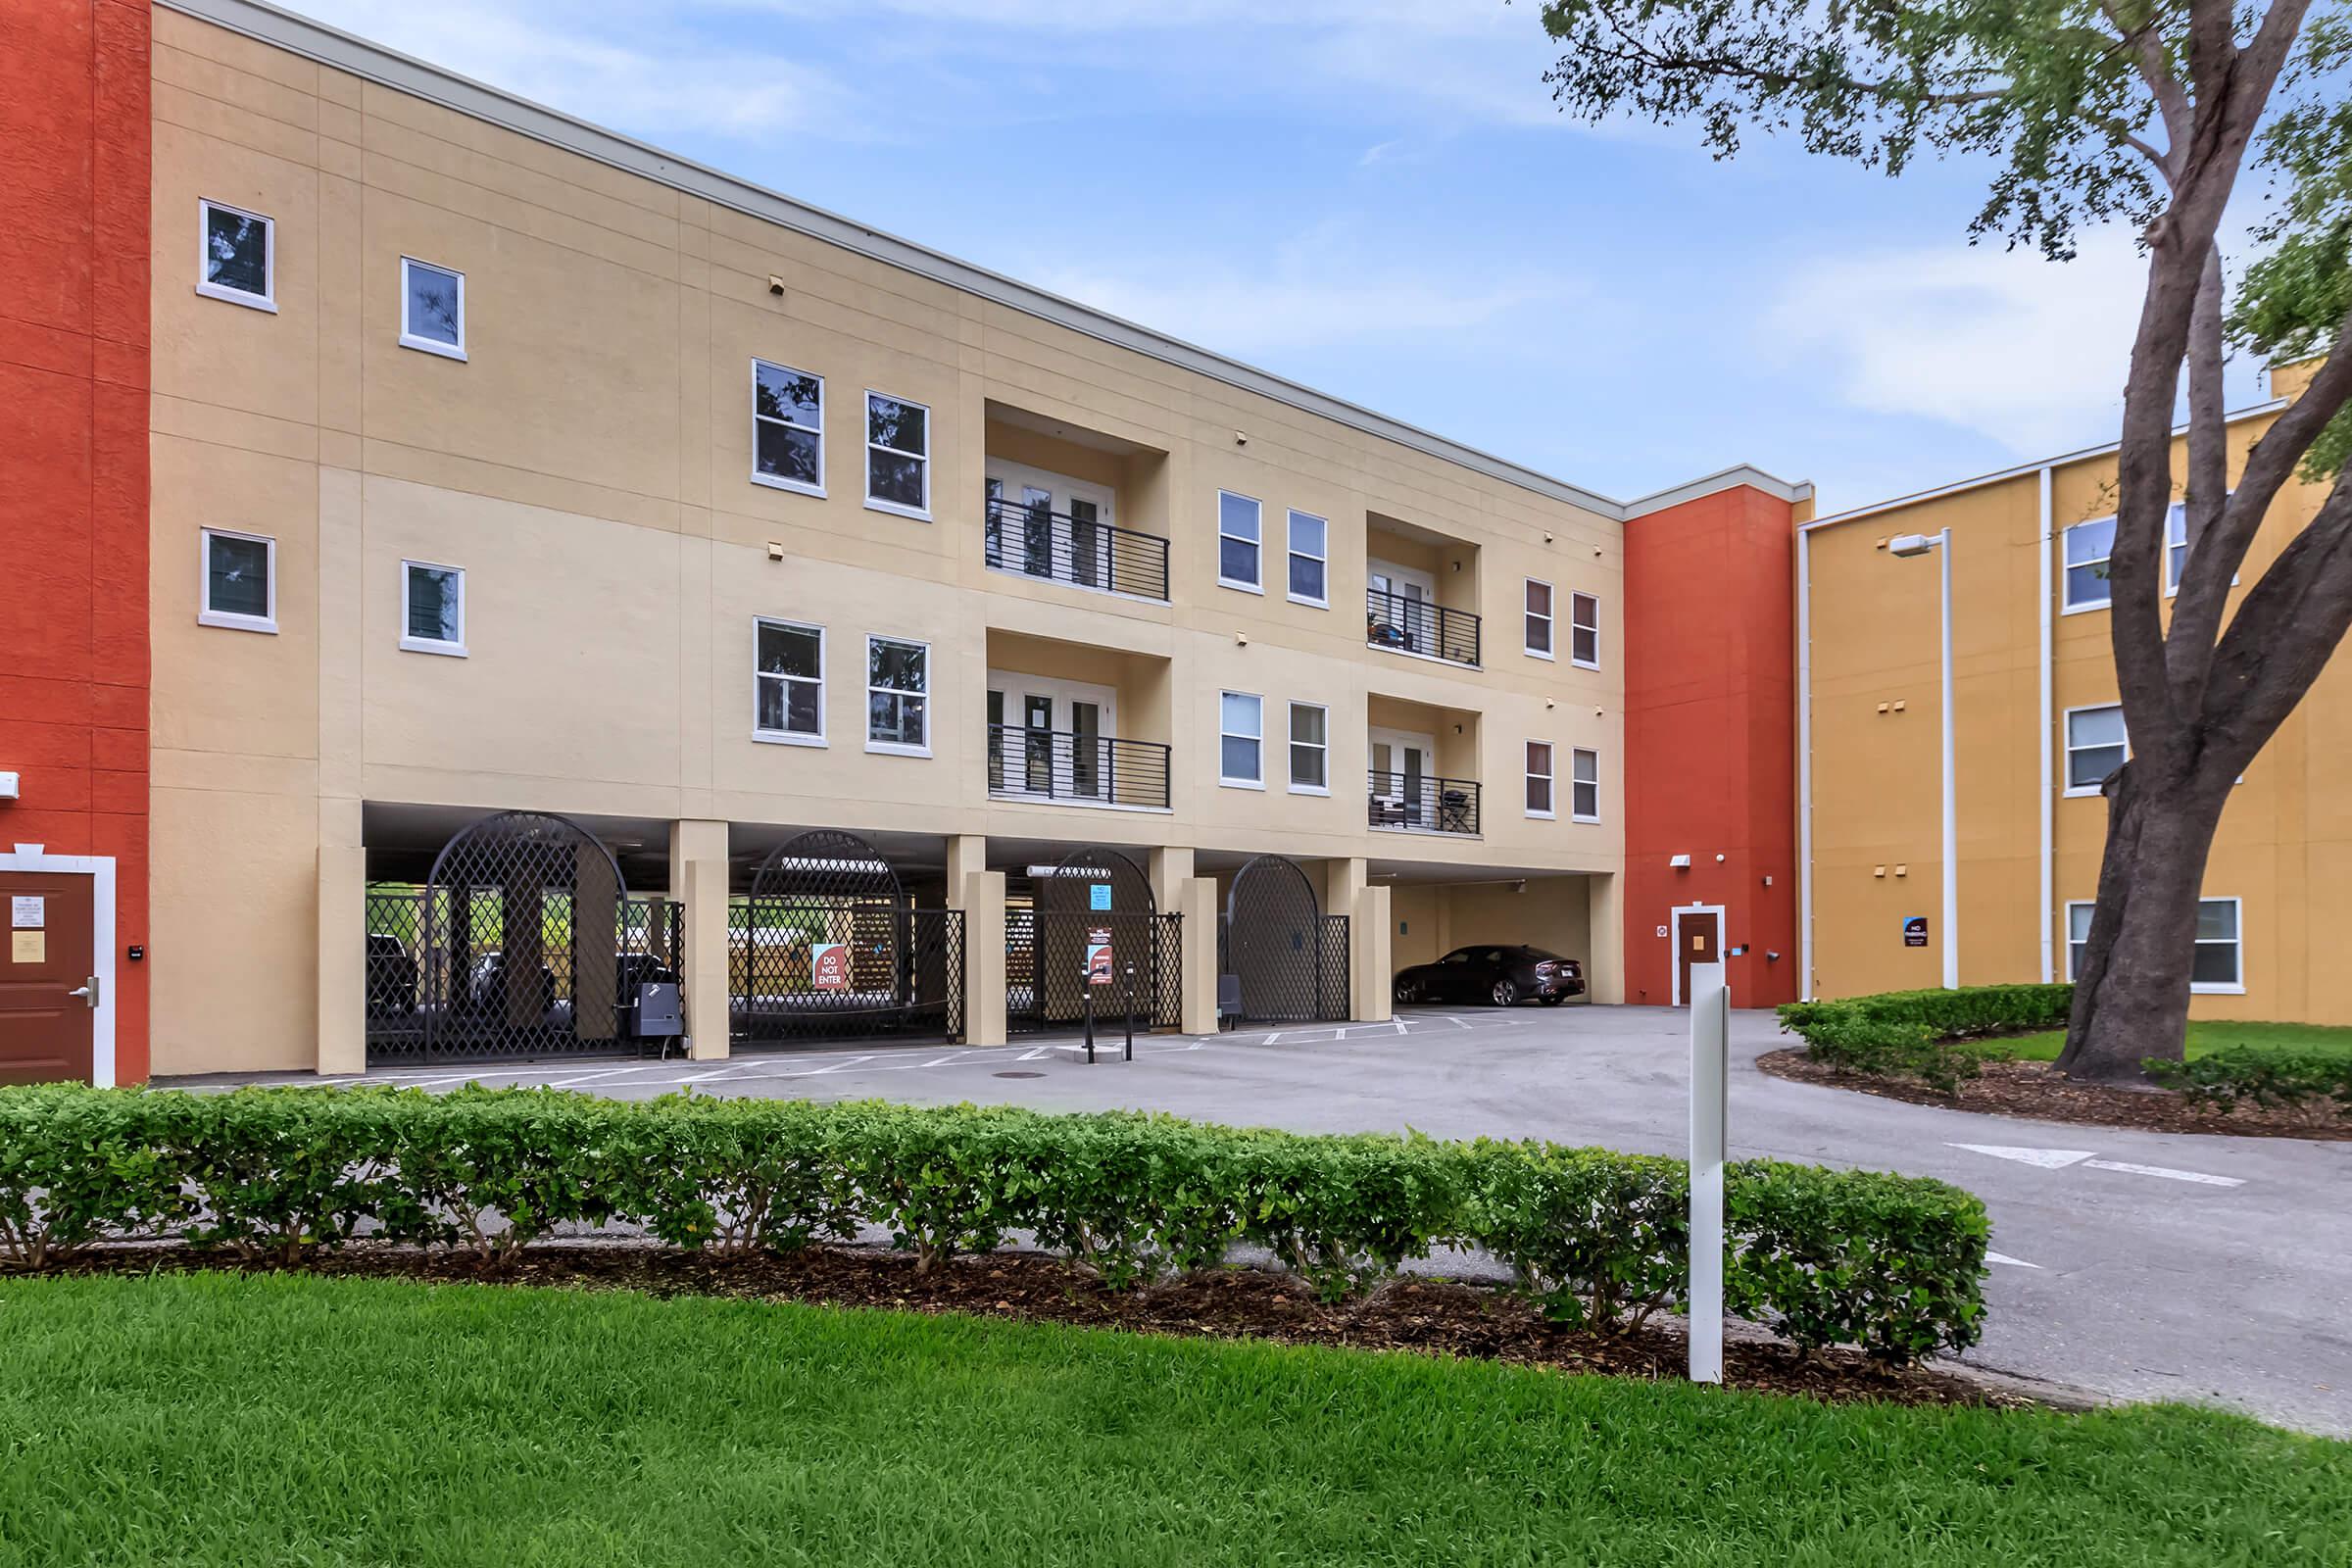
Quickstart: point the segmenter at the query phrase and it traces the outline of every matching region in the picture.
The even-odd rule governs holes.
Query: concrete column
[[[321,1075],[363,1072],[367,1064],[366,930],[366,856],[361,846],[320,843],[318,854],[317,897],[318,967],[317,1031],[318,1070]]]
[[[966,908],[967,879],[973,874],[987,870],[987,838],[982,835],[950,835],[946,841],[946,901],[949,908]]]
[[[1193,878],[1195,866],[1195,852],[1191,847],[1166,846],[1152,848],[1149,853],[1148,875],[1156,909],[1161,912],[1175,911],[1180,907],[1185,884]]]
[[[1390,887],[1383,885],[1365,885],[1353,897],[1350,925],[1350,965],[1351,1018],[1363,1022],[1387,1021],[1392,1017],[1394,964],[1393,959],[1394,921]]]
[[[1005,875],[1002,872],[979,869],[967,871],[960,884],[960,906],[964,912],[964,1044],[971,1046],[1002,1046],[1006,1040]]]
[[[1181,1030],[1189,1034],[1214,1034],[1218,1026],[1216,1009],[1217,984],[1216,945],[1218,906],[1214,879],[1195,876],[1182,883],[1179,906],[1182,916]]]
[[[571,941],[573,1026],[576,1039],[603,1041],[615,1039],[620,918],[619,888],[601,845],[576,845]]]
[[[1589,950],[1585,962],[1589,1001],[1596,1004],[1615,1004],[1625,1002],[1625,912],[1622,906],[1623,875],[1596,872],[1586,877],[1589,908]]]
[[[1368,861],[1361,858],[1340,858],[1324,860],[1323,865],[1322,908],[1328,913],[1352,915],[1358,894],[1369,884]]]
[[[693,1059],[720,1059],[728,1055],[731,1030],[731,955],[727,916],[729,884],[727,822],[685,818],[671,823],[669,879],[672,895],[683,904],[686,965],[682,976],[685,1018]]]

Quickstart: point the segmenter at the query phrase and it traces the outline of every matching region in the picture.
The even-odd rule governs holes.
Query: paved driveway
[[[2113,1396],[2213,1400],[2307,1429],[2352,1436],[2352,1144],[2141,1133],[1980,1116],[1773,1079],[1752,1070],[1754,1056],[1783,1043],[1766,1014],[1735,1015],[1730,1129],[1734,1154],[1882,1168],[1949,1179],[1983,1196],[1995,1221],[1987,1333],[1971,1361]],[[1318,1026],[1196,1039],[1162,1036],[1140,1041],[1136,1062],[1084,1066],[1033,1043],[989,1050],[920,1048],[740,1056],[724,1063],[586,1063],[378,1075],[400,1082],[545,1082],[632,1099],[676,1090],[836,1099],[877,1096],[915,1102],[1008,1102],[1050,1108],[1153,1107],[1204,1119],[1320,1131],[1417,1129],[1440,1137],[1531,1136],[1642,1152],[1681,1152],[1686,1135],[1687,1015],[1655,1007],[1415,1011],[1392,1025]]]

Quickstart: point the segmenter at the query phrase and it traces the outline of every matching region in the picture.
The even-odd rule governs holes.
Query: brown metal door
[[[1693,963],[1721,962],[1720,940],[1720,916],[1714,911],[1686,910],[1677,914],[1674,928],[1677,934],[1679,984],[1678,996],[1682,1004],[1689,1004],[1691,999],[1690,969]]]
[[[0,931],[8,946],[0,955],[0,1083],[90,1079],[93,1066],[93,1005],[78,990],[94,985],[93,919],[93,878],[86,875],[0,871]]]

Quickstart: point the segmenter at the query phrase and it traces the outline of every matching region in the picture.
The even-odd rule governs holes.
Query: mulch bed
[[[1950,1096],[1918,1080],[1851,1072],[1814,1060],[1799,1047],[1777,1050],[1756,1058],[1758,1070],[1785,1079],[1838,1088],[1928,1105],[2043,1121],[2165,1132],[2352,1141],[2352,1118],[2326,1098],[2295,1106],[2262,1107],[2243,1103],[2229,1112],[2193,1102],[2173,1091],[2078,1084],[2062,1076],[2046,1061],[1987,1059],[1979,1078],[1967,1080]]]
[[[1129,1292],[1111,1292],[1083,1269],[1039,1253],[1002,1252],[956,1258],[927,1275],[917,1275],[912,1254],[866,1247],[824,1246],[729,1261],[647,1244],[532,1245],[498,1281],[520,1285],[637,1290],[659,1297],[693,1295],[968,1314],[1166,1334],[1454,1355],[1653,1381],[1682,1381],[1688,1349],[1678,1322],[1608,1338],[1552,1325],[1521,1298],[1492,1287],[1422,1278],[1397,1279],[1358,1301],[1327,1305],[1289,1274],[1244,1267],[1204,1270]],[[1726,1385],[1828,1400],[2028,1408],[2043,1402],[1938,1368],[1886,1369],[1848,1349],[1804,1355],[1784,1343],[1726,1340]],[[313,1258],[309,1271],[335,1276],[391,1276],[445,1282],[484,1280],[471,1258],[364,1243]],[[269,1269],[178,1247],[99,1249],[65,1265],[72,1272],[144,1273],[156,1269]]]

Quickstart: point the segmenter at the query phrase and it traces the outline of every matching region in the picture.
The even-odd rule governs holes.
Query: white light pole
[[[1940,663],[1941,781],[1942,985],[1946,990],[1959,988],[1957,826],[1956,822],[1956,756],[1953,690],[1951,534],[1948,526],[1934,535],[1910,534],[1893,537],[1887,545],[1891,556],[1913,558],[1935,549],[1939,555],[1940,590]]]

